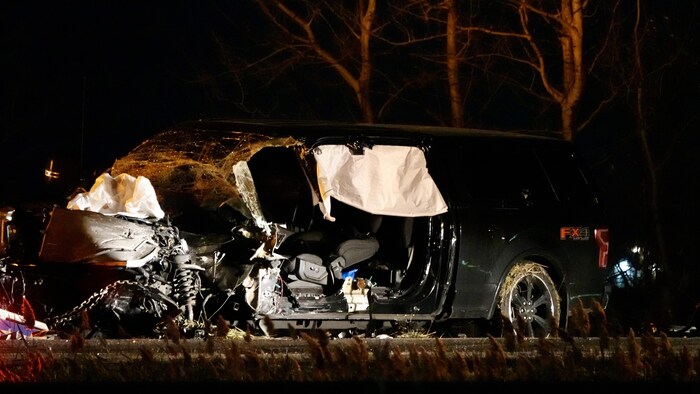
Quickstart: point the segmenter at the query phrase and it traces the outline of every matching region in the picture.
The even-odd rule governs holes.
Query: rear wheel
[[[505,319],[510,321],[512,327],[526,337],[544,337],[549,336],[553,328],[558,327],[561,315],[561,302],[560,297],[553,281],[543,266],[531,261],[522,261],[512,266],[501,287],[499,294],[499,308]]]

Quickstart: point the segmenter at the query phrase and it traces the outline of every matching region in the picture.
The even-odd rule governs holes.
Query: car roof
[[[408,124],[380,124],[358,123],[314,120],[258,119],[243,119],[218,118],[214,119],[203,119],[179,123],[169,129],[194,130],[201,132],[210,133],[251,132],[276,136],[290,136],[303,142],[308,146],[312,146],[326,143],[346,143],[350,141],[363,140],[369,143],[391,143],[420,144],[422,140],[426,143],[439,139],[468,138],[487,139],[510,139],[552,141],[565,141],[546,135],[542,132],[489,130],[484,129]]]

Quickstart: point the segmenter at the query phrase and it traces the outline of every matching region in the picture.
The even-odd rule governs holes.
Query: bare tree
[[[663,269],[670,270],[669,259],[661,213],[662,193],[666,191],[662,186],[666,168],[671,161],[682,148],[683,136],[699,121],[697,112],[683,114],[677,118],[662,118],[656,110],[665,101],[671,101],[678,91],[667,91],[665,87],[686,84],[686,81],[674,81],[672,74],[685,64],[698,64],[697,56],[684,53],[693,41],[694,30],[692,24],[680,23],[681,17],[688,17],[674,12],[673,7],[658,7],[662,10],[651,10],[652,6],[648,4],[645,11],[641,0],[635,0],[635,18],[632,41],[632,59],[633,69],[630,80],[630,101],[635,113],[636,130],[646,169],[648,182],[647,191],[649,198],[648,204],[653,228],[657,241],[660,264]],[[700,8],[695,7],[692,11],[699,12]],[[659,92],[667,92],[671,95],[664,95]],[[664,13],[654,15],[655,11]]]
[[[580,0],[561,0],[556,3],[536,0],[507,0],[501,3],[500,11],[509,10],[518,18],[505,18],[501,16],[487,20],[481,20],[480,16],[471,16],[471,23],[447,28],[450,35],[453,31],[463,34],[483,33],[494,38],[490,53],[479,53],[480,58],[491,57],[504,59],[515,65],[525,66],[533,72],[545,94],[539,97],[546,97],[559,105],[561,116],[561,132],[564,139],[572,140],[575,128],[575,110],[583,91],[586,71],[583,58],[584,16],[588,1]],[[539,94],[531,81],[521,80],[512,80],[535,94]],[[446,3],[449,8],[448,21],[455,14],[454,4]],[[483,13],[484,19],[489,16],[496,17],[498,10]],[[558,55],[551,53],[554,46],[558,47]]]
[[[448,85],[451,108],[452,121],[452,125],[456,127],[460,127],[464,126],[464,110],[462,90],[460,86],[459,60],[457,36],[458,20],[458,11],[456,5],[455,0],[446,0],[444,5],[447,10],[446,37],[446,54],[445,52]]]
[[[423,42],[440,43],[443,50],[432,55],[433,66],[444,78],[438,81],[446,84],[445,95],[449,98],[450,124],[462,127],[465,123],[466,88],[481,79],[481,94],[477,99],[484,108],[489,104],[488,96],[504,86],[516,87],[543,102],[552,102],[559,107],[561,136],[569,140],[620,91],[619,87],[610,89],[587,119],[583,117],[577,118],[577,107],[583,94],[586,77],[598,62],[599,53],[604,53],[609,47],[606,36],[598,42],[593,43],[588,65],[584,53],[584,19],[587,8],[587,0],[562,0],[555,2],[532,0],[475,1],[459,2],[452,0],[404,0],[393,3],[392,15],[409,15],[402,20],[395,16],[391,19],[392,24],[398,25],[405,34],[401,40],[385,35],[377,37],[392,46],[412,45],[424,60],[430,56],[425,47],[416,45]],[[612,17],[606,21],[608,29],[613,29],[615,21]],[[480,70],[482,78],[475,78],[472,70]],[[617,2],[610,4],[613,16]],[[417,31],[425,32],[417,39]]]
[[[280,52],[286,52],[306,61],[314,61],[329,67],[337,73],[354,94],[363,121],[373,124],[375,117],[370,98],[372,70],[371,50],[370,45],[376,8],[376,0],[363,0],[353,3],[354,9],[346,6],[344,2],[305,0],[301,1],[255,0],[269,22],[277,28],[284,40],[276,50]]]
[[[543,94],[530,85],[528,91],[557,103],[560,108],[563,137],[569,139],[573,138],[575,109],[583,90],[584,72],[582,51],[584,2],[580,0],[561,0],[558,7],[545,7],[549,3],[530,0],[505,0],[491,16],[503,11],[503,5],[516,14],[518,19],[498,20],[502,27],[485,27],[472,22],[480,19],[470,14],[475,9],[461,10],[457,1],[400,0],[387,3],[385,24],[377,23],[377,5],[375,0],[364,0],[357,2],[341,2],[302,0],[293,2],[288,1],[254,0],[269,24],[276,28],[278,41],[261,60],[246,62],[248,71],[254,65],[258,74],[272,58],[281,60],[265,69],[271,76],[302,63],[331,68],[352,92],[363,121],[372,123],[377,119],[372,103],[372,85],[376,68],[372,43],[381,41],[386,51],[406,54],[406,49],[416,51],[407,57],[420,57],[422,61],[432,58],[435,64],[427,66],[424,72],[410,75],[403,71],[401,82],[397,70],[385,69],[381,75],[394,86],[374,93],[383,97],[382,112],[411,85],[426,87],[431,79],[440,80],[429,72],[443,74],[450,113],[450,125],[464,126],[464,84],[469,83],[462,75],[466,56],[482,59],[498,58],[529,67],[539,79]],[[475,33],[482,33],[499,39],[494,46],[480,45],[469,53],[468,49]],[[528,76],[508,76],[512,84],[526,85]],[[558,41],[559,56],[551,55],[552,37]],[[391,32],[383,35],[382,29],[390,24]],[[430,53],[437,42],[441,50]],[[421,108],[437,108],[425,102]],[[441,63],[444,69],[432,68]],[[546,27],[551,32],[539,33]],[[495,52],[482,52],[486,48]],[[396,15],[410,16],[403,19]]]

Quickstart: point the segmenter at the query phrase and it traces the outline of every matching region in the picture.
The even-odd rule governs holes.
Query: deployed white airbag
[[[136,177],[123,173],[113,178],[109,173],[102,173],[95,181],[89,192],[79,193],[68,202],[67,208],[74,210],[86,210],[107,215],[114,215],[118,214],[140,218],[146,218],[153,217],[161,220],[165,215],[159,204],[155,191],[149,179],[142,176]]]
[[[346,145],[323,145],[315,148],[313,152],[317,165],[317,175],[321,196],[326,214],[331,221],[331,197],[345,203],[373,214],[413,217],[438,215],[447,211],[447,205],[427,169],[426,161],[423,151],[416,147],[379,145],[364,149],[364,154],[354,155]]]

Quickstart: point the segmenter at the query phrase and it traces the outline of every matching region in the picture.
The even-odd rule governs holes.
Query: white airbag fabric
[[[67,208],[74,210],[86,210],[107,215],[114,215],[119,214],[132,217],[143,218],[153,217],[159,220],[165,216],[164,212],[159,205],[155,191],[149,179],[142,176],[136,177],[123,173],[113,178],[109,173],[102,173],[95,181],[89,192],[79,193],[68,202]]]
[[[331,197],[355,207],[374,214],[412,217],[437,215],[447,211],[447,205],[427,169],[425,156],[419,148],[407,146],[392,146],[382,145],[364,149],[363,155],[353,155],[348,147],[343,145],[323,145],[314,148],[314,154],[317,164],[317,177],[325,211],[332,221],[331,204]]]

